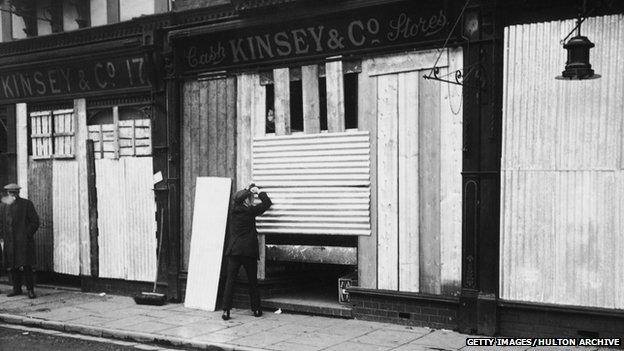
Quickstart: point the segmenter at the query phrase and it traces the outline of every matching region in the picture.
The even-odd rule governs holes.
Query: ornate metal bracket
[[[447,83],[463,86],[463,80],[464,76],[462,70],[457,70],[453,73],[450,73],[444,76],[439,76],[440,72],[440,67],[435,67],[430,71],[429,75],[424,75],[423,78],[429,80],[434,80]],[[444,78],[448,76],[453,75],[454,80],[446,79]]]
[[[482,65],[480,63],[470,66],[466,70],[462,69],[450,72],[446,75],[440,76],[440,67],[433,67],[429,73],[423,76],[424,79],[438,81],[461,86],[474,88],[482,91],[486,89],[487,83],[481,79]],[[476,79],[476,84],[466,84],[466,81],[471,81],[469,80]]]

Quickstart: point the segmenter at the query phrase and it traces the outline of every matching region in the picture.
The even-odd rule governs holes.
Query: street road
[[[122,342],[115,340],[108,340],[101,338],[96,338],[85,336],[61,333],[52,334],[47,331],[37,332],[30,328],[26,329],[15,329],[11,327],[0,326],[0,351],[64,351],[68,350],[77,351],[112,351],[163,350],[177,350],[179,349],[159,346]]]

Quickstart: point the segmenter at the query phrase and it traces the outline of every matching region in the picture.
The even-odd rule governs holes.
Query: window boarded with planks
[[[63,158],[73,158],[75,145],[75,118],[73,109],[65,109],[67,110],[44,111],[30,112],[31,146],[31,150],[33,159]]]
[[[274,203],[269,211],[258,219],[258,232],[264,234],[305,234],[348,235],[370,235],[370,174],[369,137],[367,132],[347,132],[310,135],[298,135],[256,138],[253,142],[253,181],[268,193]]]
[[[372,203],[375,223],[371,237],[360,237],[358,252],[359,264],[359,284],[364,287],[435,294],[458,294],[461,277],[461,221],[462,97],[461,88],[424,79],[423,75],[432,68],[439,54],[438,50],[428,51],[416,51],[393,55],[373,57],[363,61],[360,79],[359,115],[361,128],[370,130],[373,148],[373,186]],[[443,52],[438,64],[442,75],[461,68],[462,54],[460,48]]]
[[[96,159],[109,158],[115,159],[120,157],[135,156],[149,156],[152,154],[151,135],[151,121],[148,119],[134,119],[130,120],[126,120],[111,124],[106,124],[92,125],[88,126],[89,134],[89,139],[94,140],[94,151]]]

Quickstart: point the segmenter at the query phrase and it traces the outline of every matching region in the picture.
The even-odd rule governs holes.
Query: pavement
[[[254,317],[249,310],[232,310],[230,321],[222,321],[220,311],[214,312],[186,308],[181,304],[168,304],[164,306],[152,306],[136,305],[131,297],[87,293],[62,289],[37,288],[38,298],[31,300],[24,296],[8,298],[5,294],[9,288],[1,285],[0,306],[0,322],[4,323],[86,335],[94,337],[155,344],[181,348],[207,349],[217,347],[226,350],[236,350],[315,351],[319,350],[362,351],[478,350],[487,348],[467,347],[465,339],[470,336],[447,330],[437,330],[366,321],[284,313],[278,314],[268,311],[260,318]],[[581,348],[585,350],[596,350],[599,348]],[[521,350],[528,349],[520,347],[513,349]]]

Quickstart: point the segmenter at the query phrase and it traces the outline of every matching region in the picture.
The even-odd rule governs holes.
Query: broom
[[[158,245],[158,250],[156,271],[156,275],[154,281],[152,292],[142,292],[141,295],[134,297],[135,303],[141,305],[154,305],[161,306],[165,304],[166,300],[166,295],[158,293],[156,293],[158,273],[159,264],[161,257],[162,246],[163,230],[164,212],[161,208],[160,235]]]

